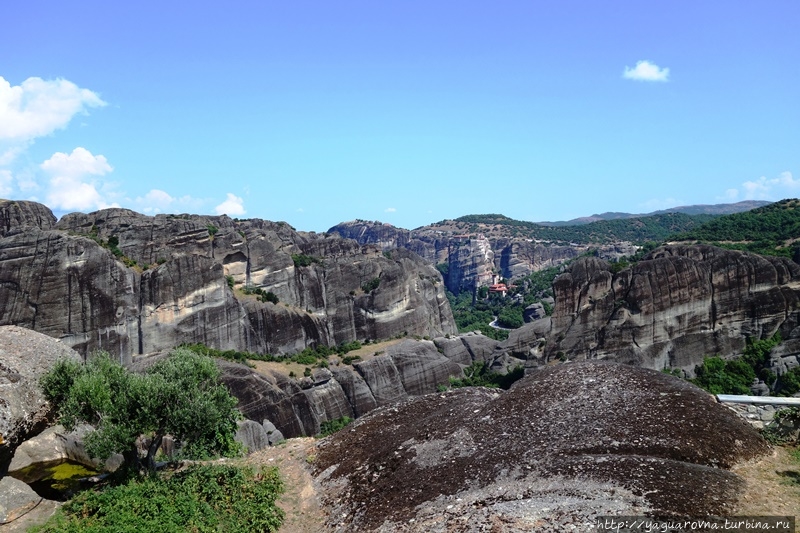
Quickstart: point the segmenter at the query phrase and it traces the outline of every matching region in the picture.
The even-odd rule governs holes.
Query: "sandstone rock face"
[[[468,524],[472,531],[489,530],[493,524],[503,523],[503,532],[588,530],[598,515],[640,515],[644,514],[705,516],[730,514],[744,482],[727,469],[736,463],[768,452],[768,446],[751,427],[703,391],[682,380],[655,371],[616,364],[585,362],[543,368],[518,382],[507,392],[472,387],[412,398],[390,408],[378,409],[320,443],[314,467],[329,504],[329,530],[408,531],[451,531]]]
[[[88,214],[72,213],[57,222],[45,206],[29,202],[0,203],[0,224],[5,224],[0,235],[0,324],[17,324],[60,339],[83,354],[103,348],[128,364],[133,355],[157,352],[185,342],[201,342],[218,349],[233,349],[272,354],[292,353],[312,345],[335,345],[356,340],[389,338],[398,334],[436,336],[456,332],[440,274],[415,254],[401,249],[387,257],[378,249],[334,236],[299,233],[286,224],[255,219],[238,221],[225,216],[166,215],[146,216],[124,209],[107,209]],[[280,301],[276,305],[240,291],[245,287],[273,293]]]
[[[39,388],[38,381],[53,365],[60,358],[81,359],[78,354],[63,344],[45,335],[14,326],[1,326],[0,331],[0,476],[5,475],[9,464],[17,447],[27,439],[36,435],[46,428],[51,418],[51,407],[46,401]]]
[[[247,453],[251,453],[265,448],[270,445],[269,436],[265,430],[264,426],[253,420],[244,420],[238,424],[238,428],[235,436],[235,440],[243,445]]]
[[[714,354],[729,355],[741,353],[748,337],[758,339],[767,337],[780,330],[786,338],[798,324],[800,267],[789,259],[771,258],[702,245],[689,246],[668,246],[654,251],[649,258],[613,275],[605,261],[593,257],[581,258],[553,282],[556,301],[545,359],[562,354],[571,358],[591,358],[610,359],[655,369],[668,367],[679,368],[691,373],[704,356]]]

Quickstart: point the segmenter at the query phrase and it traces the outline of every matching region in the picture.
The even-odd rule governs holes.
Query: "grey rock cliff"
[[[269,419],[286,438],[319,434],[322,422],[343,417],[357,418],[378,407],[392,404],[410,397],[436,392],[438,385],[447,384],[450,377],[462,377],[462,366],[438,351],[433,341],[418,341],[409,339],[386,349],[386,353],[352,364],[335,366],[327,370],[315,370],[313,376],[299,381],[275,372],[264,374],[254,372],[248,367],[224,361],[218,363],[222,371],[222,380],[239,400],[239,408],[249,420]]]
[[[0,236],[0,324],[17,324],[59,338],[83,354],[101,348],[128,364],[132,356],[165,350],[184,342],[201,342],[215,348],[278,354],[294,352],[313,345],[337,345],[349,341],[392,337],[398,334],[433,336],[456,332],[440,274],[411,251],[398,251],[388,258],[377,248],[329,235],[299,233],[284,223],[274,223],[257,219],[238,221],[225,216],[167,215],[147,216],[124,209],[107,209],[88,214],[70,213],[57,222],[46,207],[29,201],[0,203],[0,222],[6,224]],[[243,286],[275,294],[279,300],[278,305],[241,293]],[[362,289],[375,279],[379,281],[368,293]]]
[[[571,358],[594,358],[609,359],[656,369],[667,367],[680,368],[690,372],[706,355],[719,354],[725,356],[741,353],[748,338],[765,338],[780,330],[786,338],[798,324],[800,305],[800,267],[789,259],[767,257],[702,245],[689,246],[669,246],[655,250],[650,256],[629,268],[613,274],[608,263],[597,258],[581,258],[553,282],[556,300],[545,358],[552,358],[561,353]]]
[[[589,247],[582,245],[559,245],[533,242],[520,238],[488,238],[480,234],[468,234],[458,235],[425,227],[410,231],[384,223],[358,220],[339,224],[331,228],[329,232],[367,244],[379,246],[386,251],[398,248],[412,250],[431,265],[448,264],[448,272],[445,281],[450,292],[472,291],[476,287],[491,284],[494,274],[510,279],[524,276],[549,267],[561,265],[587,251]],[[602,257],[615,258],[636,253],[636,248],[629,243],[621,243],[614,245],[605,245],[594,247]]]

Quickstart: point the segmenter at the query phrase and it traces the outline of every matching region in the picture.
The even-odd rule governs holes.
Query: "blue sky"
[[[0,197],[42,201],[59,214],[118,205],[147,213],[201,213],[283,220],[302,230],[323,231],[338,222],[357,218],[383,221],[410,228],[467,214],[498,213],[524,220],[561,220],[607,211],[645,212],[680,205],[800,196],[800,5],[796,1],[660,2],[470,2],[122,2],[33,0],[5,5],[0,20]]]

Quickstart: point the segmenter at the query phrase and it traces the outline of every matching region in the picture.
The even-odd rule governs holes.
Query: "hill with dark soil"
[[[584,530],[597,517],[605,514],[679,516],[723,515],[733,510],[743,481],[727,469],[737,463],[766,453],[769,447],[752,428],[702,390],[682,380],[655,371],[615,364],[587,362],[544,367],[517,383],[507,392],[472,387],[420,397],[374,411],[320,445],[314,468],[332,507],[329,528],[345,531],[483,531],[502,523],[505,531],[526,531],[570,527]]]

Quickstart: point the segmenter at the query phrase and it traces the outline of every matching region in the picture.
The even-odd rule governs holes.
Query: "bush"
[[[154,533],[169,531],[186,531],[275,532],[282,526],[285,514],[275,503],[284,488],[278,470],[274,468],[260,470],[224,465],[191,466],[186,470],[169,475],[155,476],[131,480],[127,484],[96,491],[86,491],[67,502],[49,522],[36,531],[43,533],[60,533],[90,531],[110,531]]]
[[[303,254],[292,254],[292,259],[295,267],[307,267],[315,263],[320,263],[319,259],[315,258],[315,257]]]
[[[524,374],[524,370],[522,366],[518,366],[506,374],[502,374],[489,370],[489,365],[485,362],[476,361],[471,365],[467,367],[463,370],[464,378],[450,378],[449,383],[451,388],[458,388],[470,386],[479,386],[491,388],[499,388],[508,389],[516,381],[522,378]]]
[[[352,419],[346,416],[333,420],[322,422],[321,427],[321,431],[318,437],[320,438],[328,436],[334,433],[339,431],[351,423]]]
[[[713,394],[738,394],[745,395],[750,394],[750,387],[756,376],[754,369],[743,360],[736,360],[726,361],[717,356],[705,358],[702,364],[695,368],[696,378],[690,381]]]
[[[136,374],[128,371],[104,352],[95,353],[85,365],[71,360],[60,360],[40,381],[46,400],[58,408],[58,420],[70,431],[79,423],[87,423],[97,428],[85,437],[86,450],[89,455],[103,460],[118,452],[123,453],[127,465],[137,471],[143,466],[151,472],[155,471],[155,456],[165,435],[170,435],[177,441],[184,443],[183,451],[187,457],[202,458],[217,455],[236,455],[242,450],[234,440],[238,420],[241,416],[235,406],[237,401],[218,380],[219,372],[213,360],[179,347],[168,357],[149,368],[145,374]],[[139,457],[136,442],[141,435],[147,437],[150,443],[144,462]]]
[[[369,293],[378,288],[380,284],[380,278],[376,277],[362,285],[362,289],[365,293]]]

